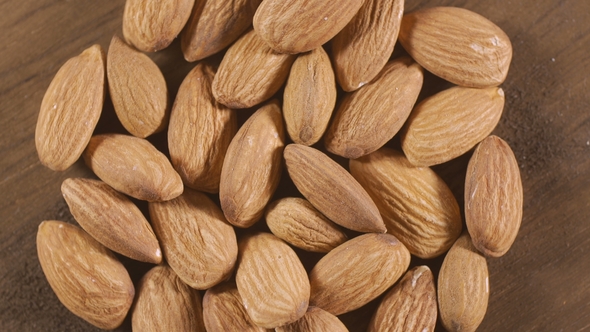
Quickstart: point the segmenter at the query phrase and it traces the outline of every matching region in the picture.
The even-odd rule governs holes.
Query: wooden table
[[[523,224],[515,244],[503,258],[488,260],[491,294],[487,314],[481,326],[480,331],[590,331],[590,5],[590,1],[570,0],[492,0],[484,1],[433,0],[427,1],[407,1],[406,9],[411,10],[422,6],[451,5],[468,8],[485,16],[505,30],[513,42],[514,56],[508,79],[503,86],[507,99],[504,115],[495,133],[506,139],[513,148],[521,167],[525,196]],[[45,90],[61,64],[95,42],[106,49],[113,34],[120,31],[124,1],[103,1],[9,0],[0,2],[0,49],[0,173],[0,331],[92,331],[92,327],[72,314],[61,305],[47,283],[37,260],[35,238],[38,224],[45,219],[73,220],[60,193],[60,184],[66,177],[92,176],[80,160],[65,172],[53,172],[39,164],[34,143],[34,130],[41,101]],[[170,49],[154,56],[172,86],[176,88],[191,66],[180,59],[179,43],[175,42]],[[109,130],[113,124],[107,120],[101,120],[102,131]],[[120,330],[130,330],[127,321]]]

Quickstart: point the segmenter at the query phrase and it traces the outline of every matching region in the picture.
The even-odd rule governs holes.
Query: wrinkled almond
[[[335,316],[328,312],[317,307],[308,307],[308,309],[304,316],[295,322],[275,329],[276,332],[348,332],[348,330],[344,324]]]

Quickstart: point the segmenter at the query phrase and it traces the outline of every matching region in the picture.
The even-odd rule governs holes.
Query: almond
[[[362,88],[344,97],[326,134],[325,139],[326,150],[346,158],[355,159],[375,151],[391,140],[400,129],[410,114],[422,87],[423,79],[422,68],[409,57],[402,57],[388,63],[375,80]]]
[[[137,199],[151,201],[164,201],[176,197],[182,193],[183,187],[182,181],[164,154],[160,152],[147,140],[131,136],[118,134],[103,134],[93,136],[83,156],[86,164],[99,178],[115,189]]]
[[[404,0],[365,0],[358,12],[344,29],[337,34],[332,41],[332,51],[336,76],[341,87],[346,91],[353,91],[372,81],[384,67],[391,56],[398,36],[404,9]]]
[[[282,155],[284,144],[284,132],[281,113],[277,100],[275,100],[262,107],[257,111],[246,121],[232,140],[225,157],[222,169],[220,183],[220,199],[221,207],[228,221],[235,226],[244,228],[249,227],[259,220],[262,216],[265,208],[279,183],[282,167]]]
[[[310,52],[299,55],[293,64],[285,87],[283,104],[286,127],[290,137],[296,143],[310,146],[316,143],[325,132],[336,102],[336,83],[329,57],[322,47],[318,47]]]
[[[430,331],[434,331],[437,318],[437,310],[436,293],[433,275],[431,271],[426,265],[415,267],[406,273],[399,283],[395,286],[386,294],[372,318],[367,332],[377,332],[386,331],[391,332],[420,331],[425,332]]]
[[[399,36],[399,40],[407,52],[421,65],[433,74],[460,86],[481,88],[497,86],[504,82],[508,72],[512,56],[512,47],[508,36],[496,25],[484,17],[467,9],[452,7],[435,7],[423,9],[404,15]]]
[[[225,54],[213,81],[212,90],[217,101],[231,108],[249,108],[270,99],[282,86],[287,79],[292,64],[296,57],[292,55],[280,54],[268,47],[255,31],[251,30],[234,43]]]
[[[477,147],[468,164],[465,186],[465,217],[469,233],[476,248],[486,256],[499,257],[505,254],[514,242],[521,224],[523,209],[523,189],[518,165],[515,157],[509,145],[499,137],[492,135],[483,140]]]
[[[308,251],[326,253],[343,243],[349,238],[341,231],[339,227],[317,211],[309,201],[301,198],[293,198],[289,197],[280,199],[270,204],[267,209],[265,215],[267,224],[272,233],[283,240],[294,246]]]
[[[381,216],[377,207],[365,190],[344,168],[320,151],[310,147],[296,144],[290,144],[285,148],[284,155],[288,172],[295,186],[314,207],[329,219],[337,224],[346,228],[360,232],[377,232],[384,233],[386,229]]]
[[[204,192],[215,193],[219,192],[219,185],[223,161],[228,147],[237,130],[237,115],[234,111],[215,101],[211,90],[211,86],[215,73],[213,67],[204,63],[198,63],[189,73],[181,84],[172,109],[168,131],[168,145],[172,164],[182,178],[185,185]]]
[[[296,254],[288,245],[274,235],[266,233],[255,233],[247,236],[240,241],[238,266],[236,274],[236,284],[243,301],[244,306],[249,316],[256,325],[266,328],[274,328],[296,321],[304,315],[308,306],[310,291],[309,279],[303,266]]]
[[[342,0],[337,2],[324,0],[291,0],[286,7],[284,1],[276,0],[264,0],[257,10],[253,22],[254,28],[264,41],[277,52],[295,54],[312,50],[326,43],[345,27],[358,11],[362,4],[363,0]]]
[[[309,277],[311,285],[310,305],[319,307],[335,315],[346,313],[361,307],[377,297],[394,284],[408,268],[410,261],[410,254],[403,244],[390,234],[382,234],[371,233],[361,235],[344,243],[328,253],[317,263],[310,273]]]
[[[446,184],[434,171],[427,167],[414,167],[405,157],[402,153],[388,148],[383,148],[377,151],[356,160],[350,160],[350,170],[352,175],[367,191],[379,209],[389,233],[395,235],[408,249],[410,253],[424,259],[429,259],[440,255],[448,250],[460,235],[462,230],[462,221],[459,206],[453,194]]]
[[[158,241],[150,225],[137,206],[125,196],[101,181],[79,178],[75,179],[70,178],[63,181],[61,188],[62,194],[69,207],[72,214],[81,227],[94,238],[109,249],[136,260],[157,264],[161,263],[162,255]]]
[[[482,321],[487,309],[489,294],[489,278],[486,260],[473,245],[468,233],[464,232],[448,252],[442,264],[438,278],[438,300],[440,316],[443,326],[449,331],[475,331]]]
[[[149,210],[154,230],[160,241],[166,260],[170,266],[183,281],[192,287],[198,289],[207,289],[227,279],[233,271],[237,257],[237,242],[234,230],[227,222],[218,206],[205,195],[187,188],[182,195],[172,200],[165,202],[149,202]]]
[[[169,105],[168,92],[165,79],[157,65],[146,55],[129,46],[116,35],[112,38],[109,48],[107,58],[107,73],[110,96],[117,116],[122,124],[132,135],[142,138],[149,136],[164,129],[168,123],[169,111]]]
[[[131,318],[132,331],[150,332],[165,331],[186,331],[205,332],[200,293],[182,282],[170,267],[162,265],[154,267],[144,275],[139,284],[137,296]]]
[[[335,316],[317,307],[308,307],[308,309],[304,316],[295,322],[275,329],[276,332],[348,332],[348,330],[344,324]]]
[[[443,163],[453,159],[467,152],[492,132],[501,117],[505,100],[503,89],[494,87],[485,89],[478,89],[459,87],[454,87],[438,93],[426,99],[416,106],[409,118],[401,135],[402,148],[406,156],[411,163],[417,166],[430,166]]]
[[[90,139],[101,114],[105,95],[105,64],[104,53],[100,45],[93,45],[77,56],[70,59],[60,68],[47,89],[42,101],[35,131],[35,143],[39,158],[42,164],[55,171],[62,171],[73,165],[83,152]]]
[[[59,221],[44,221],[39,226],[37,236],[37,251],[40,264],[51,287],[63,305],[76,315],[93,325],[103,329],[114,329],[121,325],[131,306],[135,293],[133,284],[126,269],[118,260],[115,255],[80,228],[76,226]]]

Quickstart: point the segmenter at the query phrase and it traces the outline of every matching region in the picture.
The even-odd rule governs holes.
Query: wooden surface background
[[[495,132],[512,146],[520,164],[525,193],[524,217],[520,233],[512,249],[502,258],[488,260],[491,292],[488,311],[479,331],[590,331],[590,81],[590,1],[580,0],[426,0],[406,2],[407,11],[423,6],[448,5],[468,8],[485,16],[505,30],[513,42],[514,56],[508,78],[504,85],[507,101],[503,118]],[[99,43],[106,49],[113,34],[120,31],[124,1],[68,0],[0,0],[0,96],[0,310],[0,331],[93,331],[92,327],[69,312],[59,302],[46,281],[37,260],[35,238],[38,224],[46,218],[73,221],[59,191],[64,178],[91,175],[81,161],[65,172],[55,173],[41,165],[35,151],[34,130],[43,94],[59,67],[68,59],[92,44]],[[176,89],[184,76],[193,65],[185,63],[180,56],[179,43],[175,42],[170,49],[153,56],[161,67],[172,90]],[[360,330],[372,312],[367,309],[342,318],[355,330]],[[112,131],[116,123],[110,119],[108,109],[97,130]],[[147,267],[125,261],[134,271],[133,277],[136,281]],[[452,165],[436,168],[443,175],[450,168],[464,168],[466,157]],[[461,192],[460,182],[447,178],[456,192]],[[120,330],[130,330],[127,321]]]

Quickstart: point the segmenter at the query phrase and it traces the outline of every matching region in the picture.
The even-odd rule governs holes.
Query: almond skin
[[[112,250],[133,259],[158,265],[162,260],[162,253],[157,239],[150,225],[137,206],[124,195],[115,190],[102,181],[78,178],[70,178],[63,181],[61,188],[62,194],[69,207],[72,214],[80,226],[103,245]]]
[[[345,96],[336,113],[334,119],[326,132],[325,145],[328,151],[346,158],[355,159],[375,151],[388,142],[399,131],[410,114],[422,87],[423,79],[422,68],[409,57],[403,57],[389,62],[373,82],[356,91]]]
[[[151,332],[164,331],[186,331],[205,332],[201,302],[200,293],[182,282],[170,267],[163,265],[154,267],[146,273],[139,283],[137,297],[132,314],[131,323],[133,331]]]
[[[461,86],[480,88],[499,86],[506,79],[512,56],[512,47],[508,36],[496,25],[484,17],[467,9],[452,7],[435,7],[420,10],[404,15],[399,36],[400,43],[410,55],[427,70],[444,79]]]
[[[350,160],[350,171],[353,176],[367,191],[379,209],[389,233],[395,235],[408,249],[410,253],[424,259],[434,258],[446,252],[460,235],[462,230],[462,221],[459,206],[453,194],[446,184],[434,171],[427,167],[414,167],[405,157],[402,153],[388,148],[382,148],[377,151],[356,160]]]
[[[443,163],[455,158],[465,153],[490,134],[496,126],[502,114],[505,100],[503,89],[494,87],[483,89],[478,89],[459,87],[454,87],[438,93],[424,100],[414,108],[401,134],[402,149],[410,162],[417,166],[430,166]]]
[[[467,227],[470,235],[476,248],[485,255],[491,257],[499,257],[505,254],[513,244],[521,224],[523,209],[523,189],[518,165],[515,157],[509,145],[499,137],[492,135],[483,140],[477,147],[468,164],[465,186],[465,215]]]
[[[284,1],[276,0],[264,0],[257,10],[253,22],[254,28],[264,41],[277,52],[295,54],[312,50],[326,43],[345,27],[358,11],[362,4],[363,0],[342,0],[337,2],[322,0],[292,0],[286,7]]]
[[[233,271],[237,257],[237,242],[234,230],[227,222],[218,206],[204,194],[187,188],[182,195],[172,200],[165,202],[149,202],[149,211],[155,233],[159,239],[167,262],[180,278],[191,287],[202,290],[210,288],[228,278]]]
[[[100,45],[93,45],[77,56],[70,59],[60,68],[47,89],[42,101],[35,131],[35,143],[39,158],[42,164],[55,171],[61,171],[68,168],[76,162],[83,152],[89,141],[101,114],[105,95],[105,58],[104,53]]]
[[[114,329],[121,325],[131,306],[135,293],[134,287],[127,271],[114,254],[94,239],[79,227],[59,221],[44,221],[39,226],[37,236],[37,251],[40,264],[51,287],[63,305],[76,315],[93,325],[102,329]]]
[[[278,53],[266,45],[253,29],[238,39],[227,51],[219,67],[212,85],[213,94],[218,102],[235,109],[248,108],[261,103],[271,98],[282,86],[287,79],[292,64],[296,57],[292,55]]]
[[[116,35],[112,38],[109,48],[107,58],[107,73],[110,96],[118,118],[127,131],[137,137],[144,138],[165,129],[169,116],[169,103],[168,92],[165,79],[157,65],[146,55],[129,46]]]
[[[317,307],[308,307],[308,309],[304,316],[295,322],[275,329],[276,332],[348,332],[348,330],[344,324],[334,315]]]
[[[406,273],[399,283],[395,286],[386,294],[372,318],[367,332],[396,332],[413,331],[432,332],[435,328],[437,317],[437,309],[436,292],[433,275],[429,267],[424,265],[415,267]]]
[[[359,308],[377,297],[394,284],[408,268],[410,261],[410,254],[403,244],[390,234],[382,234],[371,233],[361,235],[348,241],[331,251],[322,258],[311,271],[309,277],[311,285],[310,305],[319,307],[335,315],[346,313]]]
[[[141,200],[152,201],[162,201],[169,200],[180,195],[183,190],[182,181],[164,154],[160,152],[147,140],[126,135],[116,134],[103,134],[92,137],[88,146],[83,155],[86,165],[102,180],[118,191]]]
[[[222,166],[227,149],[238,128],[236,112],[215,101],[211,91],[211,86],[215,73],[213,67],[201,61],[192,69],[181,84],[172,109],[168,131],[168,145],[172,164],[182,179],[185,185],[194,189],[210,193],[218,193]]]
[[[288,172],[294,184],[306,199],[319,211],[329,219],[335,223],[346,228],[360,232],[374,232],[383,233],[387,230],[377,207],[365,190],[344,168],[320,151],[310,147],[296,144],[290,144],[285,148],[284,155]]]
[[[273,328],[297,321],[305,314],[309,302],[310,288],[308,276],[302,264],[294,251],[285,243],[274,235],[267,233],[256,233],[247,236],[240,241],[238,266],[236,274],[236,284],[243,301],[244,306],[249,316],[256,325],[266,328]]]
[[[365,0],[358,12],[345,28],[336,35],[332,41],[332,51],[336,76],[341,87],[346,91],[353,91],[372,81],[384,67],[391,56],[398,36],[404,9],[404,0]]]

